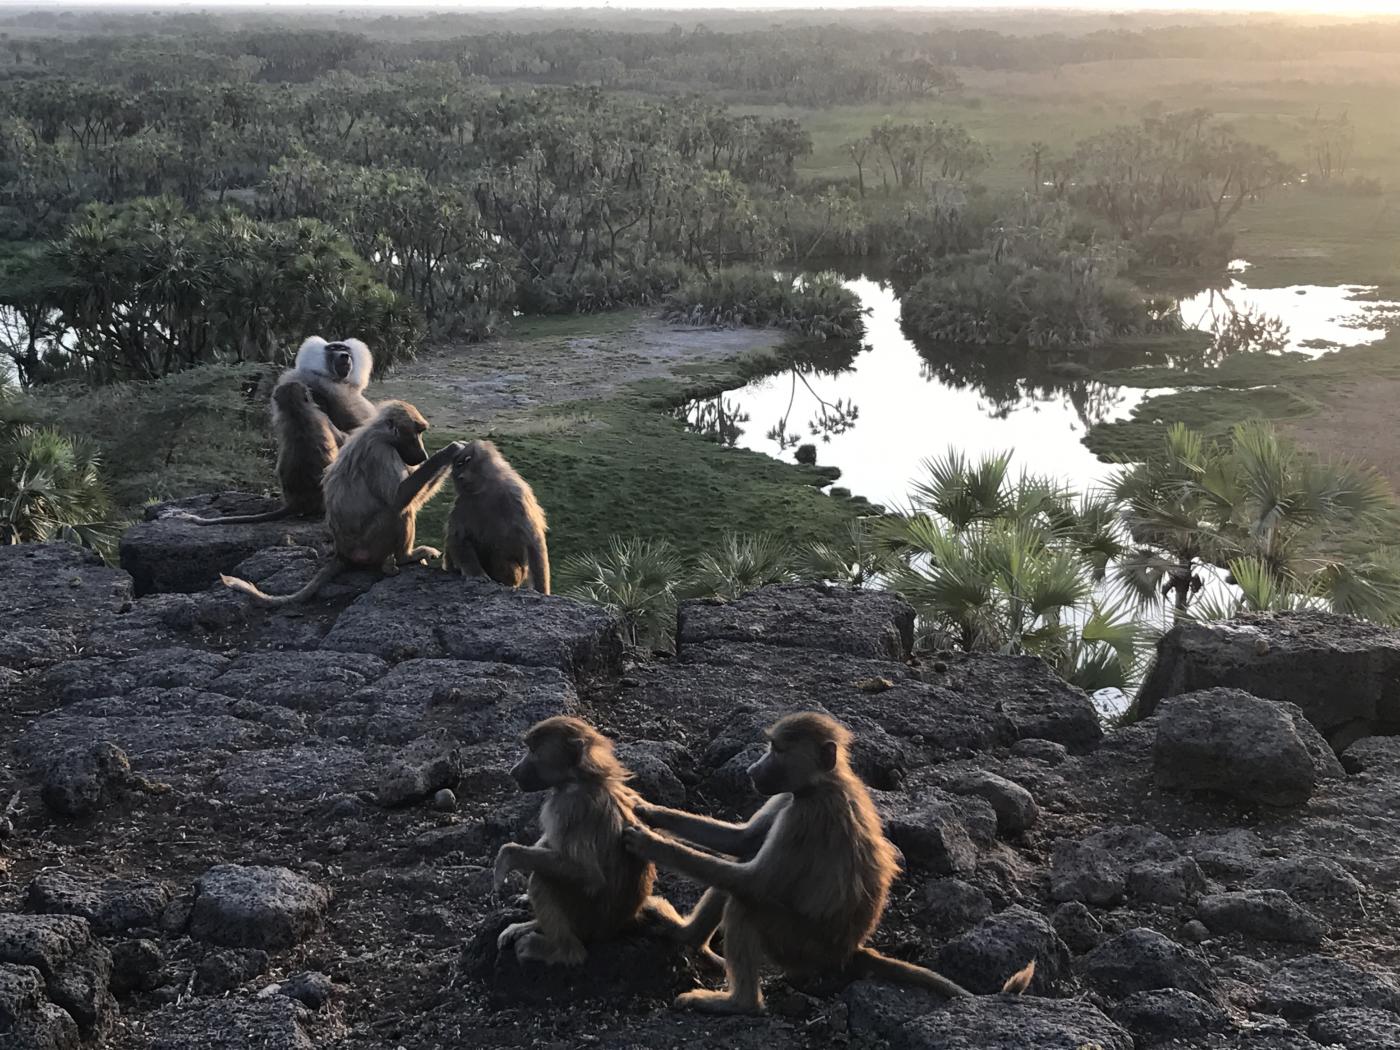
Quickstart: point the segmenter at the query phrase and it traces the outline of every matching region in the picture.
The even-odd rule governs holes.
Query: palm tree
[[[654,648],[670,648],[676,623],[676,610],[680,591],[684,589],[690,576],[690,568],[666,540],[613,536],[602,553],[570,556],[561,563],[558,576],[561,591],[603,606],[621,617],[629,642],[634,645],[645,644]]]
[[[11,544],[59,539],[98,549],[109,547],[114,535],[112,526],[105,520],[109,509],[107,495],[99,473],[100,461],[95,449],[85,441],[69,437],[53,428],[13,422],[0,415],[0,543]]]
[[[695,593],[729,599],[736,599],[753,590],[770,584],[791,582],[796,579],[793,550],[782,538],[766,533],[727,533],[715,551],[703,554],[699,559],[694,585]]]

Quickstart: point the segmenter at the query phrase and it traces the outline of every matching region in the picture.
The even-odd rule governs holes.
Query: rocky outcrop
[[[1400,631],[1317,611],[1247,614],[1227,624],[1179,623],[1162,638],[1153,667],[1137,698],[1139,714],[1150,717],[1166,697],[1220,687],[1242,690],[1260,698],[1297,704],[1307,718],[1339,748],[1362,736],[1400,732]]]
[[[45,1050],[197,1050],[562,1045],[790,1050],[846,1045],[868,1048],[1295,1050],[1391,1046],[1400,1009],[1400,738],[1348,736],[1386,727],[1387,632],[1322,617],[1250,617],[1203,638],[1178,627],[1154,678],[1159,689],[1181,638],[1196,638],[1191,665],[1138,723],[1104,734],[1089,698],[1030,657],[910,654],[910,608],[894,595],[797,586],[768,588],[735,602],[684,604],[677,656],[663,660],[624,651],[617,622],[596,607],[411,567],[392,579],[351,572],[305,607],[268,611],[191,576],[134,580],[69,547],[0,548],[0,622],[20,625],[23,643],[0,638],[0,811],[0,1044]],[[538,797],[522,796],[509,774],[525,728],[550,714],[580,713],[608,732],[646,799],[721,816],[746,816],[758,803],[745,769],[763,749],[762,728],[786,712],[815,708],[833,713],[857,733],[852,765],[869,784],[903,864],[874,945],[989,993],[1031,958],[1038,964],[1032,995],[949,1002],[919,988],[768,978],[765,1017],[719,1018],[670,1011],[674,994],[716,979],[673,943],[641,931],[590,948],[590,965],[576,970],[523,964],[495,947],[501,927],[524,913],[493,890],[491,863],[500,844],[537,838]],[[149,521],[137,535],[153,564],[219,563],[274,590],[292,590],[311,573],[317,551],[280,542],[225,551],[225,530]],[[699,890],[665,873],[656,888],[684,911]],[[1377,716],[1327,721],[1368,688]],[[1341,671],[1323,671],[1335,636]]]

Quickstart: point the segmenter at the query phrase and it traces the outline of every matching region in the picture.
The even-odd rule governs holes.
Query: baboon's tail
[[[536,591],[546,595],[550,594],[550,569],[547,551],[542,540],[539,546],[531,546],[527,554],[528,570],[531,584]]]
[[[243,515],[237,515],[215,518],[208,518],[198,517],[191,514],[180,514],[177,519],[201,526],[260,523],[281,520],[291,515],[290,509],[285,504],[276,509],[257,514]]]
[[[345,566],[338,557],[332,557],[318,571],[309,582],[296,592],[284,595],[269,595],[259,589],[256,584],[220,573],[220,580],[227,586],[248,595],[261,605],[268,606],[279,606],[296,603],[312,597],[328,582],[337,576]]]
[[[854,958],[852,968],[856,976],[884,980],[892,983],[925,988],[949,998],[970,997],[971,993],[955,982],[930,969],[886,956],[870,948],[860,948]],[[1004,982],[1000,992],[1010,994],[1019,994],[1027,991],[1035,972],[1035,964],[1033,960]]]
[[[930,969],[886,956],[872,949],[863,947],[858,950],[852,962],[852,971],[856,977],[884,980],[891,983],[928,989],[949,998],[971,997],[971,993],[955,982]]]

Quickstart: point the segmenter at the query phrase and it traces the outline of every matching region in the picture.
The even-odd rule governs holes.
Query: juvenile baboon
[[[845,981],[868,977],[927,988],[946,996],[968,996],[967,990],[931,970],[884,956],[864,945],[878,925],[897,866],[894,848],[885,836],[869,793],[849,767],[850,733],[834,719],[806,711],[782,718],[766,732],[770,751],[749,769],[755,788],[772,797],[748,823],[738,826],[653,806],[636,810],[642,819],[683,836],[698,846],[740,859],[712,856],[634,825],[624,832],[625,846],[636,855],[694,878],[712,887],[681,929],[694,944],[707,940],[722,899],[723,952],[729,985],[725,991],[696,990],[682,995],[676,1004],[717,1013],[750,1013],[763,1007],[758,970],[765,957],[790,976],[834,976]],[[1035,971],[1033,962],[1006,981],[1002,991],[1023,992]]]
[[[347,436],[333,425],[316,403],[308,387],[295,379],[279,383],[272,395],[273,426],[278,439],[277,471],[281,486],[283,505],[277,509],[258,514],[205,518],[184,514],[181,519],[200,525],[257,523],[278,520],[290,516],[320,516],[324,509],[322,482],[325,471],[336,457]]]
[[[454,441],[428,458],[421,436],[429,426],[417,409],[403,401],[385,401],[367,423],[352,433],[323,478],[326,519],[334,543],[334,553],[303,588],[289,595],[267,595],[251,583],[221,574],[223,582],[267,605],[281,605],[308,599],[346,567],[377,567],[390,574],[400,565],[439,556],[435,548],[414,546],[417,511],[440,488],[450,464],[466,443]]]
[[[445,568],[469,576],[485,575],[499,583],[518,589],[528,577],[533,588],[543,594],[550,593],[550,569],[545,535],[547,528],[546,518],[528,483],[515,471],[490,441],[471,441],[453,463],[452,472],[457,497],[450,514],[445,539]]]
[[[646,916],[672,927],[679,924],[679,916],[666,899],[651,895],[655,866],[628,853],[622,846],[622,830],[634,821],[633,810],[641,798],[625,784],[630,774],[615,757],[610,741],[582,720],[560,715],[537,723],[525,735],[527,752],[511,772],[524,792],[549,791],[539,814],[543,835],[533,847],[510,842],[499,850],[494,865],[495,886],[500,891],[511,871],[529,873],[528,893],[534,919],[507,927],[497,938],[500,951],[513,945],[518,959],[575,966],[586,960],[588,942],[614,937]]]
[[[336,427],[348,434],[361,426],[374,415],[376,405],[363,396],[373,369],[373,360],[369,348],[359,339],[348,339],[329,343],[318,335],[306,339],[298,350],[293,367],[279,377],[278,386],[294,381],[302,383],[310,389],[316,402]]]

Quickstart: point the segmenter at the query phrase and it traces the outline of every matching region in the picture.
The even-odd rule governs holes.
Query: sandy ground
[[[769,352],[781,344],[785,334],[775,329],[697,329],[672,326],[653,316],[645,316],[621,329],[596,335],[504,337],[486,342],[434,349],[393,373],[371,396],[404,398],[419,406],[437,426],[457,430],[486,426],[507,430],[521,425],[541,408],[612,397],[627,386],[641,381],[671,379],[683,369],[696,370],[744,355]]]
[[[1324,407],[1315,414],[1284,425],[1285,432],[1290,433],[1302,444],[1327,457],[1346,457],[1371,464],[1385,476],[1395,491],[1400,493],[1400,378],[1374,377],[1365,381],[1337,387]]]

